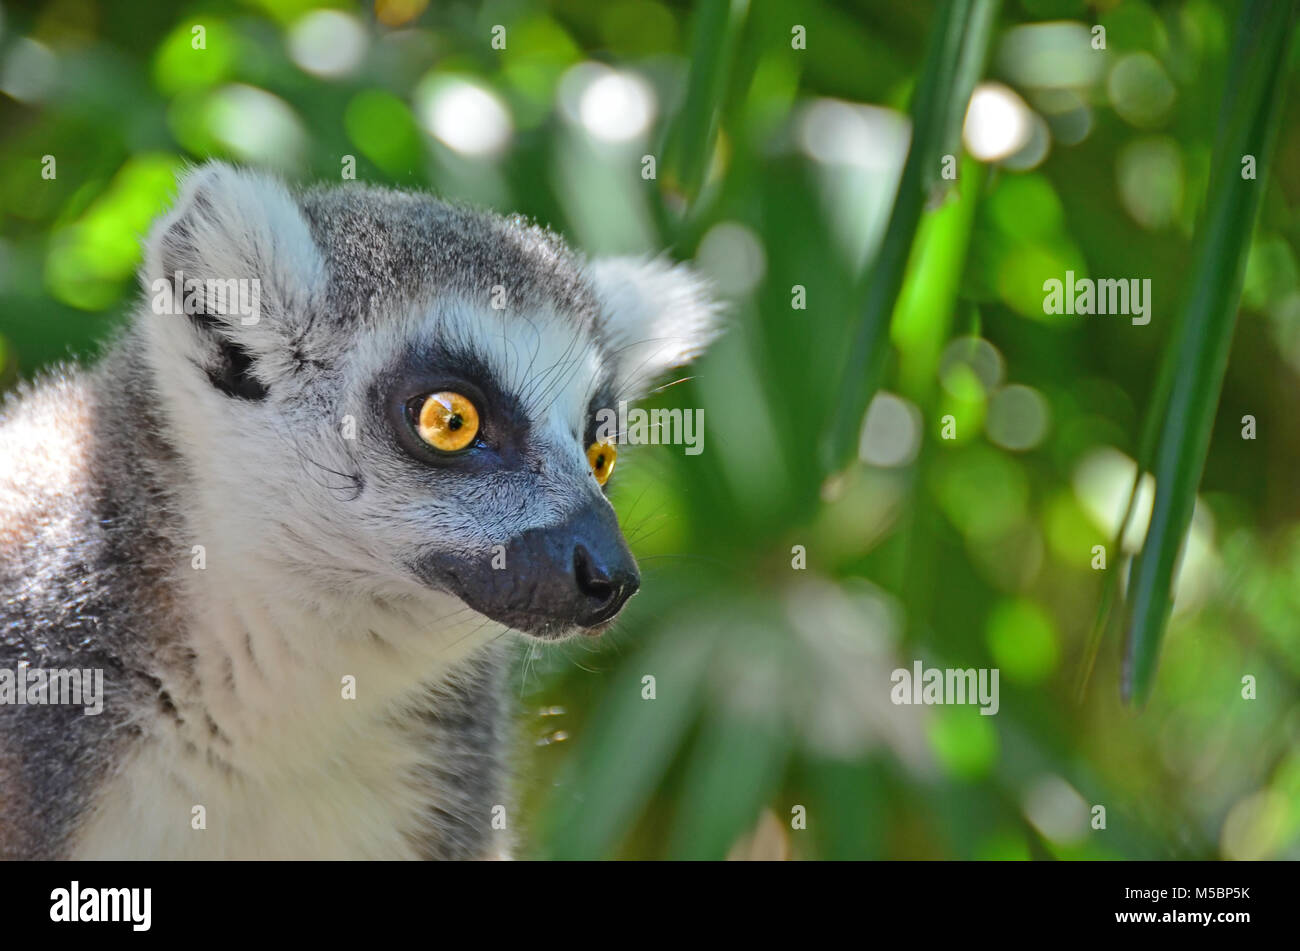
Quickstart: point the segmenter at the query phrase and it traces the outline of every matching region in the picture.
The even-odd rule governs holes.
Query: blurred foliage
[[[880,367],[885,391],[870,405],[854,466],[825,479],[817,443],[840,401],[841,374],[897,192],[931,36],[947,10],[941,2],[707,0],[696,7],[646,0],[325,3],[297,0],[120,3],[57,0],[0,6],[0,386],[96,349],[134,302],[140,237],[171,196],[176,169],[211,155],[274,168],[293,180],[356,178],[420,188],[538,218],[590,253],[670,250],[707,271],[731,302],[732,330],[683,381],[654,395],[652,405],[704,408],[704,453],[664,445],[627,452],[611,492],[646,578],[616,631],[599,641],[524,648],[517,675],[525,854],[540,856],[883,858],[1300,857],[1300,431],[1292,419],[1300,389],[1300,104],[1290,48],[1275,160],[1265,169],[1229,362],[1154,690],[1140,713],[1119,703],[1119,639],[1109,631],[1082,699],[1076,692],[1104,578],[1126,572],[1152,511],[1153,480],[1139,479],[1132,522],[1114,551],[1159,367],[1192,261],[1192,232],[1204,209],[1239,3],[1208,0],[1003,0],[990,35],[981,120],[972,108],[953,178],[939,176],[915,225]],[[1000,708],[893,705],[889,674],[920,661],[927,667],[1000,668]],[[1044,282],[1074,276],[1151,279],[1151,321],[1044,314]],[[1106,807],[1106,829],[1090,827],[1094,805]],[[1241,698],[1245,675],[1257,679],[1257,699]],[[1258,438],[1242,439],[1244,415],[1254,416]]]

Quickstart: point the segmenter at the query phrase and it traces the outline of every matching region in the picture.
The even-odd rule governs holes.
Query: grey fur
[[[438,801],[428,804],[429,825],[438,832],[420,837],[415,845],[423,859],[473,859],[490,853],[494,837],[490,823],[480,820],[494,806],[508,803],[508,774],[502,753],[508,743],[508,709],[505,679],[510,662],[506,649],[497,643],[480,654],[480,661],[465,679],[454,685],[443,684],[432,687],[432,701],[410,725],[426,741],[432,753],[427,766],[418,773],[417,782],[442,791]]]
[[[169,555],[181,544],[173,514],[184,503],[185,471],[152,412],[148,377],[126,341],[92,371],[65,368],[13,400],[2,422],[13,426],[19,417],[40,415],[45,423],[71,426],[87,445],[88,469],[75,473],[54,506],[44,511],[0,512],[0,529],[22,521],[22,544],[0,548],[0,668],[13,669],[24,660],[34,667],[105,669],[104,714],[90,718],[73,706],[0,706],[0,857],[62,857],[70,834],[94,792],[124,746],[140,738],[139,717],[171,704],[161,687],[164,667],[188,679],[187,651],[175,636],[182,626],[171,604]],[[65,544],[56,525],[67,518],[75,528],[73,545]],[[31,486],[3,485],[14,493],[30,492]]]
[[[517,216],[507,218],[436,200],[421,194],[362,185],[347,188],[315,187],[298,196],[314,238],[328,264],[330,279],[330,314],[343,321],[363,320],[392,306],[393,300],[409,300],[423,287],[485,299],[493,286],[503,285],[509,299],[524,312],[550,304],[586,329],[594,326],[599,304],[581,273],[581,261],[556,235]]]

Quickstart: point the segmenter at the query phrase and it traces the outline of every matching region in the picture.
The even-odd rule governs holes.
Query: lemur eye
[[[586,455],[593,474],[599,485],[604,486],[612,474],[616,463],[617,453],[615,444],[597,441],[588,447]]]
[[[443,452],[457,452],[471,445],[476,438],[479,430],[479,414],[473,403],[463,395],[449,390],[428,395],[421,406],[416,424],[416,429],[420,437],[433,448]]]

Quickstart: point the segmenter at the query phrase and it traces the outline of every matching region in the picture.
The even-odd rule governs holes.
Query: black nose
[[[615,617],[640,586],[637,564],[620,531],[614,511],[603,498],[595,498],[558,524],[530,529],[509,540],[501,557],[480,552],[467,556],[451,551],[435,551],[420,563],[419,570],[429,583],[458,596],[471,608],[512,628],[542,638],[566,636],[579,627],[594,635]]]
[[[622,552],[614,552],[615,557],[603,559],[592,554],[585,544],[579,543],[574,550],[573,564],[575,580],[584,602],[577,619],[578,623],[588,627],[602,624],[616,615],[639,587],[639,577],[634,564],[629,558],[620,557]]]

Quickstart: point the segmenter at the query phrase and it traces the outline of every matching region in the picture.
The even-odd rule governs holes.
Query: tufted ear
[[[588,265],[588,276],[601,303],[603,331],[617,360],[618,389],[632,399],[645,395],[652,382],[668,369],[692,362],[720,332],[721,305],[713,298],[709,284],[688,266],[658,259],[618,257],[595,260]]]
[[[325,268],[300,209],[283,184],[270,176],[212,161],[185,174],[174,209],[156,223],[147,240],[142,275],[151,310],[165,319],[188,318],[199,349],[198,359],[216,386],[231,395],[253,400],[265,395],[265,375],[253,372],[258,356],[284,350],[281,341],[298,333],[310,314],[308,304],[316,288],[323,285]]]

